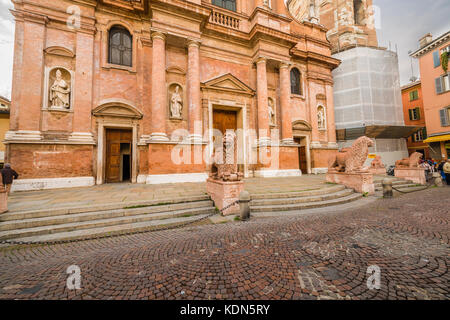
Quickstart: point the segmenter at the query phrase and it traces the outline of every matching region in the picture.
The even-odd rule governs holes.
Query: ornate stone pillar
[[[202,141],[201,107],[200,88],[200,71],[199,50],[200,42],[192,40],[188,42],[188,64],[187,85],[188,101],[189,125],[189,129],[190,137],[191,141]]]
[[[169,140],[166,133],[166,106],[167,102],[166,91],[166,68],[165,45],[165,35],[160,32],[154,32],[152,35],[153,46],[152,59],[152,91],[151,89],[152,97],[151,132],[151,140],[158,141],[165,141]]]
[[[289,65],[283,62],[280,67],[280,92],[281,112],[282,128],[281,137],[283,143],[293,143],[292,128],[291,114],[290,105],[290,82]]]
[[[270,142],[269,126],[268,103],[267,80],[267,75],[266,64],[267,62],[266,58],[260,58],[256,61],[257,71],[257,96],[258,118],[259,142]]]
[[[338,148],[337,141],[336,133],[335,120],[334,106],[333,87],[331,83],[325,85],[326,94],[327,102],[326,110],[327,112],[327,120],[326,125],[327,123],[328,141],[328,146]]]

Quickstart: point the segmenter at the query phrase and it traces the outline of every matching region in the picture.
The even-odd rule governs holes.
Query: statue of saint
[[[317,115],[318,117],[318,127],[321,129],[325,128],[325,119],[324,110],[323,108],[319,108],[318,111]]]
[[[269,99],[268,104],[269,120],[269,121],[271,125],[275,125],[275,113],[273,108],[273,104],[272,100]]]
[[[62,79],[62,74],[59,68],[56,72],[56,78],[52,86],[51,85],[50,93],[51,107],[63,107],[69,109],[70,107],[70,90],[69,86],[66,81]]]
[[[319,21],[317,13],[317,7],[316,0],[310,0],[309,17],[310,22],[315,23],[317,24]]]
[[[176,86],[174,91],[171,96],[170,103],[170,107],[171,117],[174,118],[182,118],[182,110],[183,104],[182,106],[183,101],[181,96],[179,92],[179,86]]]

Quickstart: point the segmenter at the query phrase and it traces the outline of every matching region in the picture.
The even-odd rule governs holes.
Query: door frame
[[[131,163],[132,166],[131,171],[131,183],[137,183],[137,168],[138,164],[137,153],[137,145],[138,141],[137,136],[137,123],[125,124],[127,123],[113,123],[110,121],[99,121],[98,126],[98,139],[97,162],[97,178],[96,183],[101,184],[105,183],[106,179],[106,158],[107,154],[106,141],[106,129],[125,129],[132,130],[131,155],[132,158]]]
[[[296,138],[300,138],[300,142],[303,140],[301,139],[305,139],[306,154],[307,174],[311,174],[312,172],[311,165],[311,161],[310,142],[310,135],[308,134],[300,134],[294,133],[293,136],[294,140]],[[299,161],[299,170],[301,170],[300,167],[300,158]]]
[[[108,156],[107,134],[107,130],[119,130],[131,132],[131,139],[129,143],[130,145],[131,150],[130,157],[131,157],[130,162],[131,170],[134,168],[133,167],[132,159],[133,157],[133,132],[132,127],[128,128],[122,127],[119,128],[106,126],[105,128],[104,126],[105,140],[105,149],[104,153],[105,155],[104,160],[104,172],[105,170],[104,179],[105,183],[117,183],[115,182],[107,182],[106,174],[107,170]],[[119,179],[118,183],[119,182],[123,182],[123,155],[120,151]],[[129,180],[131,183],[132,179],[132,171],[129,174],[130,180]],[[119,143],[120,146],[123,143]]]
[[[236,113],[236,126],[238,130],[240,129],[246,132],[247,128],[247,105],[243,104],[233,101],[208,101],[208,123],[210,124],[208,132],[208,143],[209,157],[212,157],[213,149],[213,114],[214,110],[235,111]],[[238,150],[241,149],[243,158],[244,168],[244,176],[247,177],[249,176],[248,165],[247,142],[245,138],[241,142],[241,146],[237,146]],[[240,154],[238,151],[238,158]]]

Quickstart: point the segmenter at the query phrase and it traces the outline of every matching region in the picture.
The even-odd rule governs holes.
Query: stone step
[[[141,222],[147,222],[153,220],[164,220],[177,217],[182,218],[188,218],[195,215],[209,214],[214,212],[215,208],[211,206],[208,206],[195,208],[166,212],[147,214],[143,214],[100,219],[87,221],[66,223],[54,225],[48,225],[22,229],[17,229],[2,231],[0,233],[0,240],[11,239],[35,236],[80,230],[121,225],[126,225]]]
[[[394,184],[393,183],[393,187],[398,188],[396,189],[404,188],[415,187],[419,185],[414,183],[409,182],[411,183]],[[376,191],[382,191],[383,189],[382,185],[376,185],[375,188]]]
[[[357,193],[353,193],[353,194],[343,197],[335,199],[322,201],[311,202],[295,204],[278,205],[262,206],[251,206],[251,212],[263,212],[284,211],[289,211],[316,208],[329,206],[333,206],[346,203],[357,200],[363,197],[362,194]]]
[[[31,236],[16,238],[12,241],[35,242],[57,241],[66,240],[88,239],[106,235],[113,235],[122,234],[130,232],[137,232],[150,230],[156,228],[162,228],[189,222],[206,217],[208,214],[202,214],[197,216],[178,218],[172,218],[160,220],[154,220],[142,222],[135,222],[133,223],[85,229],[79,229],[72,231],[60,232],[52,234],[48,234],[35,236]]]
[[[56,225],[69,223],[90,221],[118,217],[133,216],[143,214],[147,214],[166,215],[173,211],[188,209],[192,209],[208,207],[213,207],[213,203],[210,199],[206,201],[201,201],[167,205],[163,205],[147,207],[142,207],[130,209],[121,209],[92,212],[66,214],[55,216],[21,219],[17,219],[0,222],[0,231],[29,228],[52,225]]]
[[[337,192],[327,193],[323,193],[320,195],[313,196],[295,197],[271,199],[265,199],[253,200],[250,202],[250,206],[264,206],[281,205],[292,204],[309,203],[335,199],[344,197],[352,194],[355,192],[351,189],[345,189]]]
[[[273,193],[269,193],[251,194],[251,200],[267,199],[290,198],[295,198],[312,196],[319,195],[341,191],[345,189],[345,186],[341,185],[334,185],[330,187],[316,188],[309,190],[299,191],[287,192]]]
[[[99,206],[84,206],[48,209],[25,211],[13,211],[2,214],[0,214],[0,222],[4,221],[28,219],[44,217],[65,215],[72,214],[94,212],[123,209],[146,208],[156,207],[166,205],[173,205],[180,204],[184,206],[189,203],[210,200],[210,196],[205,194],[204,196],[195,196],[173,199],[167,199],[147,200],[128,202],[120,202],[107,204]]]

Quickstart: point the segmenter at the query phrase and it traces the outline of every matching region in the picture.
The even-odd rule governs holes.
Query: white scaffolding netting
[[[334,106],[337,129],[354,128],[376,125],[404,125],[400,86],[397,54],[391,51],[364,47],[358,47],[332,55],[342,61],[341,65],[333,71],[334,85]]]

